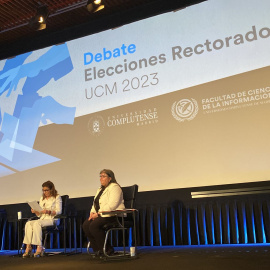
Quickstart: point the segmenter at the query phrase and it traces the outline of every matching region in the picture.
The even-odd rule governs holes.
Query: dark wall
[[[137,196],[136,208],[139,210],[137,217],[137,233],[138,245],[143,246],[216,244],[259,243],[270,243],[270,181],[243,184],[192,188],[139,192]],[[16,221],[18,211],[22,211],[23,217],[31,216],[30,207],[26,204],[0,205],[0,209],[7,211],[7,217],[2,217],[0,223],[0,237],[2,237],[2,249],[17,249],[17,233],[18,227]],[[85,197],[69,199],[67,212],[71,218],[70,232],[72,236],[71,243],[67,244],[73,246],[78,245],[80,224],[87,218],[93,201],[93,197]],[[87,239],[83,236],[82,242],[85,248]],[[74,236],[78,237],[74,244]],[[62,237],[60,240],[60,246],[62,246]],[[56,247],[54,242],[51,247]]]

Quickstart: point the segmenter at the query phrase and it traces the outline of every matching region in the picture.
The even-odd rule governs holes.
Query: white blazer
[[[99,212],[106,211],[121,210],[125,209],[122,190],[119,185],[115,183],[111,183],[103,192],[99,200],[99,203],[100,207]],[[93,205],[91,209],[91,212],[96,213],[96,211],[93,202]],[[102,217],[109,217],[114,215],[109,215],[101,214]],[[95,196],[94,201],[101,189],[101,188],[99,188]]]
[[[43,199],[43,197],[40,198],[39,205],[40,205],[42,209],[50,210],[51,211],[55,211],[57,215],[62,213],[62,199],[60,195],[57,195],[56,198],[52,197],[51,197],[47,199]],[[43,220],[44,219],[53,219],[54,217],[54,216],[47,214],[43,214],[38,217]],[[59,220],[54,220],[57,221]]]

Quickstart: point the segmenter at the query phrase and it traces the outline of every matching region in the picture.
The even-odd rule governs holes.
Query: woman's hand
[[[43,209],[45,210],[43,210],[39,213],[44,214],[54,216],[56,215],[56,211],[54,211]]]
[[[92,218],[93,213],[91,211],[90,213],[90,216],[89,216],[88,220],[89,222]]]
[[[43,214],[47,214],[48,210],[44,209],[39,213]]]
[[[98,213],[96,213],[90,212],[90,215],[88,219],[89,221],[92,220],[96,219],[98,217]]]
[[[30,209],[32,210],[30,211],[38,216],[40,215],[40,212],[33,210],[35,209]]]

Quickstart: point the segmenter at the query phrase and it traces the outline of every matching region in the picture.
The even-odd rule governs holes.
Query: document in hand
[[[28,202],[29,206],[34,210],[40,212],[43,210],[37,202],[38,201],[30,201],[32,202]]]

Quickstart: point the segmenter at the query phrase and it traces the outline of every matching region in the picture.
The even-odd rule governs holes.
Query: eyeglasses
[[[49,189],[42,189],[43,192],[47,192],[51,190]]]
[[[100,175],[100,178],[104,178],[108,177],[108,175]]]

